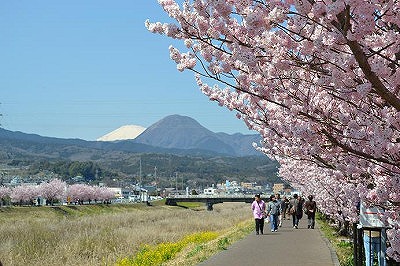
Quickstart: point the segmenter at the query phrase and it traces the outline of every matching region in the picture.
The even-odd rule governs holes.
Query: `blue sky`
[[[176,64],[169,58],[168,45],[177,43],[166,37],[148,32],[144,25],[145,20],[166,22],[169,18],[155,0],[127,0],[120,1],[84,0],[35,0],[1,0],[0,5],[0,112],[0,125],[5,129],[54,137],[93,140],[123,125],[132,124],[147,127],[168,115],[175,114],[190,116],[207,128],[214,132],[239,133],[249,134],[254,132],[248,130],[242,121],[237,119],[235,114],[213,102],[200,92],[195,82],[193,73],[188,71],[182,73],[176,70]]]

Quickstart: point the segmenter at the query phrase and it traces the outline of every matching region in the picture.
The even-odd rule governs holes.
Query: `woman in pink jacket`
[[[255,199],[251,205],[255,222],[256,235],[263,234],[264,224],[264,219],[266,214],[265,209],[266,211],[266,205],[265,203],[261,198],[259,194],[257,194],[256,196],[255,194]]]

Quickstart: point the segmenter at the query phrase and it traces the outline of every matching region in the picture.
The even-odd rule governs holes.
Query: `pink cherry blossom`
[[[0,201],[5,199],[9,197],[10,197],[11,193],[11,189],[9,188],[10,187],[0,186]]]
[[[38,190],[39,190],[39,194],[49,202],[50,202],[52,205],[55,200],[61,201],[66,200],[66,197],[65,197],[67,186],[65,182],[59,179],[53,179],[48,182],[45,182],[39,185]]]
[[[114,198],[115,196],[113,191],[106,187],[92,186],[91,186],[84,184],[74,184],[67,187],[67,195],[73,203],[74,202],[87,202],[104,201],[108,201]]]
[[[270,157],[278,160],[281,165],[280,173],[283,178],[306,193],[316,193],[322,210],[339,220],[357,221],[355,205],[361,200],[373,205],[384,206],[387,211],[385,221],[391,228],[389,239],[391,246],[387,254],[399,261],[400,255],[400,244],[394,231],[399,229],[400,193],[400,88],[399,51],[400,1],[363,1],[359,0],[313,1],[269,1],[267,6],[262,1],[242,0],[217,1],[213,0],[186,2],[181,6],[175,1],[159,1],[168,15],[177,21],[168,27],[163,24],[146,22],[149,31],[184,41],[191,40],[188,51],[180,51],[170,47],[173,59],[180,71],[186,69],[196,72],[196,81],[202,92],[220,105],[235,111],[248,127],[259,132],[263,139],[256,147]]]
[[[21,185],[12,189],[10,196],[12,202],[22,204],[30,204],[34,201],[33,200],[37,199],[40,193],[37,185]]]

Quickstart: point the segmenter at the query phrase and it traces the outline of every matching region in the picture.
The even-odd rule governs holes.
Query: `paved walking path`
[[[241,240],[236,242],[223,251],[215,255],[199,265],[200,266],[270,266],[339,266],[336,254],[330,247],[328,240],[324,239],[317,224],[315,229],[307,229],[307,220],[305,216],[300,220],[299,229],[292,228],[292,220],[283,220],[283,226],[276,232],[270,232],[270,224],[265,223],[264,235],[255,235],[255,232]]]

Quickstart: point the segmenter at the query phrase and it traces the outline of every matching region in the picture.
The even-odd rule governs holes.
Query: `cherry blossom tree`
[[[10,198],[12,202],[21,204],[20,205],[28,203],[32,204],[34,200],[41,196],[51,203],[52,206],[55,200],[61,201],[69,197],[71,201],[80,203],[93,201],[95,202],[99,201],[108,202],[116,196],[110,188],[106,187],[92,186],[84,184],[75,184],[67,186],[65,182],[59,179],[54,179],[47,182],[44,182],[38,186],[34,185],[21,185],[12,189],[4,186],[0,186],[0,200]]]
[[[38,198],[39,194],[39,190],[37,185],[20,185],[12,189],[10,196],[12,202],[17,203],[21,205],[25,203],[26,204],[33,204],[33,201]]]
[[[359,199],[359,195],[357,191],[357,184],[346,182],[342,182],[343,178],[340,171],[313,166],[301,161],[297,161],[287,162],[287,160],[283,160],[279,172],[280,176],[282,176],[305,195],[313,195],[315,200],[318,202],[318,209],[330,217],[342,222],[356,222],[358,218],[357,205]],[[354,203],[354,205],[347,203],[349,202]]]
[[[88,198],[87,194],[87,189],[88,185],[82,184],[73,184],[68,187],[67,192],[68,197],[74,202],[80,202],[80,203],[87,200]]]
[[[39,194],[48,201],[52,206],[54,202],[55,201],[61,201],[65,199],[66,190],[67,186],[65,182],[59,179],[53,179],[48,182],[45,182],[39,185]]]
[[[97,200],[104,201],[109,201],[115,197],[114,193],[108,188],[107,187],[91,186],[84,184],[72,184],[74,185],[70,185],[67,189],[67,196],[74,202],[78,202],[81,204],[84,202],[88,202],[90,203],[92,201],[97,202]]]
[[[10,197],[11,193],[11,189],[7,187],[3,186],[0,186],[0,205],[2,205],[4,201]]]
[[[0,199],[3,199],[10,196],[11,190],[10,188],[4,186],[0,186]]]
[[[106,202],[110,202],[111,199],[115,198],[115,193],[110,189],[106,187],[102,187],[96,186],[94,187],[95,191],[95,200],[105,201]]]
[[[400,229],[400,107],[400,1],[344,0],[329,1],[309,0],[206,0],[186,1],[158,0],[162,7],[176,23],[145,22],[149,31],[184,41],[186,48],[182,51],[170,45],[170,56],[176,63],[179,71],[190,70],[196,73],[197,83],[204,94],[221,105],[237,112],[237,116],[245,122],[249,128],[259,132],[264,139],[257,147],[267,155],[278,160],[284,168],[281,172],[283,178],[305,190],[323,191],[322,201],[332,201],[331,196],[340,191],[350,198],[326,205],[326,212],[354,221],[354,206],[361,200],[371,204],[385,207],[387,211],[384,219],[392,229],[387,232],[391,246],[387,251],[390,256],[400,261],[400,244],[396,238]],[[208,85],[208,81],[214,82],[213,86]]]

